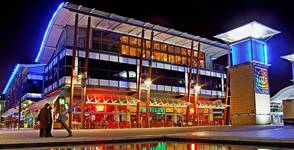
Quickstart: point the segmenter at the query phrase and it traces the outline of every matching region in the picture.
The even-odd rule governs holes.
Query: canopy
[[[227,42],[232,43],[238,41],[239,41],[248,37],[252,37],[258,39],[264,39],[268,37],[271,37],[281,32],[275,30],[264,25],[255,21],[254,21],[247,24],[237,28],[221,34],[216,35],[215,38],[217,38]]]
[[[59,95],[55,96],[52,96],[45,99],[39,101],[33,104],[28,108],[32,111],[40,110],[43,106],[44,107],[45,104],[48,103],[52,105],[53,104],[54,104],[57,99],[58,99]]]
[[[120,105],[137,105],[137,101],[140,101],[135,98],[131,96],[124,95],[112,94],[90,94],[92,95],[87,95],[87,99],[86,104],[103,104]]]
[[[10,108],[10,109],[3,113],[2,116],[2,117],[6,118],[6,117],[10,116],[15,113],[18,113],[18,109],[14,108]]]
[[[149,100],[149,104],[150,106],[165,107],[188,107],[186,106],[191,105],[191,103],[181,100],[173,98],[152,98],[150,102]]]

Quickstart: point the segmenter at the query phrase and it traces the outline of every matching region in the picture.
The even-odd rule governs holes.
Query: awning
[[[32,111],[40,110],[43,106],[44,107],[45,104],[48,103],[52,105],[53,104],[54,104],[57,99],[58,99],[59,95],[55,96],[52,96],[45,99],[39,101],[34,104],[33,104],[28,108]]]
[[[6,117],[10,116],[15,113],[18,113],[18,109],[14,108],[10,108],[10,109],[3,113],[2,116],[2,117],[6,118]]]
[[[191,103],[186,101],[181,100],[172,98],[152,98],[149,102],[149,106],[162,107],[188,107],[186,106],[191,105]]]
[[[92,95],[87,95],[87,99],[86,104],[103,104],[120,105],[137,105],[137,99],[131,96],[124,95],[108,94],[90,94]]]
[[[220,101],[216,100],[218,101],[203,100],[198,100],[197,104],[197,108],[204,108],[219,109],[225,109],[225,108],[229,106],[225,104]]]

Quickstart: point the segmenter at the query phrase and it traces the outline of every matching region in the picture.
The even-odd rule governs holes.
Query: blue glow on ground
[[[6,94],[7,91],[14,78],[20,67],[20,64],[17,64],[14,70],[7,83],[2,93],[2,94]]]
[[[54,13],[48,25],[42,41],[38,54],[35,60],[35,62],[38,62],[40,58],[40,56],[42,53],[43,52],[45,43],[48,37],[48,34],[52,26],[52,25],[56,18],[56,16],[61,9],[64,5],[64,2],[60,4]]]

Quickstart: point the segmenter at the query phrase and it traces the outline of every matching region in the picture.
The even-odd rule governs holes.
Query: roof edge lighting
[[[14,70],[7,83],[2,93],[2,94],[6,94],[7,91],[14,78],[20,67],[20,64],[17,64]]]
[[[44,35],[39,51],[37,56],[35,60],[35,62],[38,62],[40,58],[40,56],[42,53],[43,52],[45,43],[48,37],[49,30],[50,30],[54,21],[55,20],[58,13],[64,5],[64,2],[62,2],[55,11],[50,20]]]

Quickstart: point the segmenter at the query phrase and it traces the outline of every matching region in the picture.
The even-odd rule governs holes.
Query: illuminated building
[[[32,122],[28,116],[32,114],[29,110],[29,107],[31,104],[40,100],[44,97],[42,93],[44,66],[46,65],[40,64],[17,64],[2,93],[5,95],[5,113],[2,114],[2,117],[12,120],[11,116],[15,119],[21,122],[21,127],[25,126],[26,128],[30,124],[32,127]],[[21,116],[20,120],[17,119],[20,114]],[[7,124],[10,121],[5,120]]]
[[[282,102],[284,100],[293,100],[294,98],[294,85],[290,85],[282,89],[272,97],[271,98],[271,110],[273,123],[278,124],[279,124],[283,123],[282,119],[283,115],[283,111]],[[292,62],[292,78],[291,80],[293,83],[294,79],[294,54],[289,54],[291,55],[282,56],[281,58],[288,60],[291,64]]]
[[[238,28],[232,30],[225,33],[220,34],[214,37],[221,39],[226,42],[230,43],[231,51],[232,65],[229,70],[230,70],[229,77],[230,75],[230,92],[231,94],[230,99],[231,123],[234,125],[270,124],[271,123],[270,112],[270,95],[268,79],[268,61],[266,40],[279,33],[280,32],[263,25],[259,23],[254,21]]]
[[[103,127],[106,123],[109,128],[137,127],[137,114],[139,109],[139,121],[142,127],[147,127],[146,117],[148,113],[150,127],[157,127],[181,125],[187,122],[192,125],[195,118],[190,111],[191,117],[186,120],[187,105],[191,108],[197,107],[197,116],[199,125],[223,124],[223,111],[227,106],[224,102],[226,75],[224,67],[213,63],[213,60],[227,54],[228,46],[224,44],[204,38],[164,27],[117,15],[68,3],[62,3],[57,9],[50,20],[38,53],[35,62],[45,65],[43,92],[45,99],[40,103],[32,104],[31,109],[38,110],[46,100],[54,105],[55,115],[71,102],[71,85],[72,69],[74,69],[73,76],[73,103],[85,96],[85,118],[80,117],[82,113],[82,104],[74,108],[72,118],[73,127],[79,126],[80,122],[84,122],[86,127]],[[196,83],[200,85],[199,94],[199,99],[196,104],[198,106],[193,105],[194,97],[194,87]],[[152,76],[149,89],[150,95],[146,92],[148,88],[144,81],[148,76]],[[138,83],[140,68],[142,81]],[[87,78],[83,78],[84,71],[87,70]],[[73,59],[73,51],[76,47],[76,53]],[[137,96],[139,86],[141,96]],[[87,39],[88,24],[90,33]],[[89,61],[85,69],[85,60]],[[200,79],[196,82],[196,73]],[[77,40],[75,43],[75,33],[77,33]],[[144,38],[141,37],[144,29]],[[89,53],[85,52],[87,46]],[[83,85],[87,90],[82,90]],[[152,70],[149,75],[148,69]],[[149,65],[150,58],[152,63]],[[142,66],[139,65],[142,60]],[[72,67],[73,60],[75,61]]]

